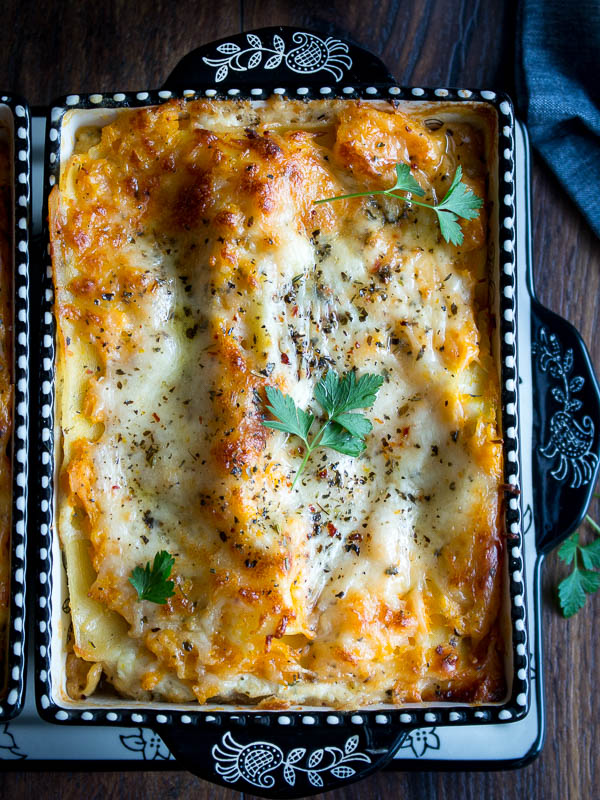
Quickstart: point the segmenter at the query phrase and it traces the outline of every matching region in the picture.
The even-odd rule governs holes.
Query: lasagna
[[[11,322],[11,302],[12,272],[11,237],[12,217],[11,209],[12,193],[10,155],[10,149],[7,142],[0,138],[0,665],[4,659],[9,612],[10,580],[10,533],[12,492],[11,487],[11,465],[10,458],[12,419],[12,389],[11,366],[12,361]],[[4,685],[4,680],[0,680],[0,686]],[[0,136],[4,132],[0,127]]]
[[[428,701],[495,702],[506,696],[502,613],[504,543],[499,382],[490,287],[493,257],[488,235],[489,177],[495,117],[483,104],[458,112],[450,106],[431,109],[355,100],[292,101],[275,97],[267,102],[174,100],[157,107],[117,111],[109,125],[81,128],[49,201],[57,338],[56,452],[58,460],[57,525],[65,555],[72,624],[66,670],[69,696],[81,699],[100,686],[141,701],[251,703],[267,708],[325,704],[341,708]],[[321,416],[314,388],[327,371],[383,377],[374,405],[365,413],[372,425],[364,451],[355,457],[324,448],[315,451],[292,486],[306,452],[298,438],[267,427],[266,387],[278,388],[303,410]],[[392,187],[397,164],[408,165],[430,203],[442,198],[460,165],[464,183],[486,202],[476,218],[462,221],[462,245],[446,243],[432,211],[382,194],[314,204],[319,199]],[[163,603],[140,599],[130,579],[135,569],[151,565],[158,552],[172,557],[173,595]]]

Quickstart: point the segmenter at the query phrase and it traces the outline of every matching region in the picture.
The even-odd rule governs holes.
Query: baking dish
[[[514,117],[509,99],[490,91],[399,88],[378,61],[357,48],[303,31],[273,27],[221,41],[191,54],[180,63],[161,92],[71,95],[53,105],[49,117],[45,185],[46,195],[57,180],[61,162],[69,155],[76,126],[110,120],[116,109],[158,104],[174,96],[242,97],[259,100],[272,92],[301,98],[331,96],[437,104],[482,102],[495,109],[499,119],[496,206],[497,293],[507,494],[506,529],[511,539],[507,561],[506,619],[511,628],[511,695],[504,704],[484,706],[434,704],[396,708],[385,707],[350,713],[314,708],[281,712],[160,704],[146,705],[113,698],[94,698],[82,703],[70,701],[64,694],[64,640],[69,622],[66,589],[58,539],[53,528],[54,476],[54,334],[51,275],[48,271],[44,293],[43,368],[41,377],[39,470],[41,475],[40,514],[42,596],[38,614],[36,688],[40,712],[44,719],[72,724],[150,725],[161,734],[177,758],[203,777],[243,789],[251,785],[267,796],[298,796],[358,779],[384,765],[408,730],[426,725],[460,725],[515,722],[526,714],[529,695],[521,505],[516,320],[517,303],[514,215]],[[575,527],[585,510],[597,468],[595,422],[599,415],[597,386],[584,349],[570,328],[564,327],[565,336],[574,341],[571,368],[587,377],[578,390],[584,404],[583,433],[591,431],[574,457],[559,434],[566,428],[564,415],[547,429],[545,416],[538,425],[538,440],[548,446],[540,456],[540,475],[551,484],[547,492],[559,497],[558,506],[538,510],[547,548]],[[540,361],[537,385],[544,403],[549,402],[542,383],[556,349],[544,326],[553,332],[563,323],[540,309],[537,319],[540,341],[553,350]],[[580,475],[559,483],[564,466],[551,463],[553,451],[575,462]],[[310,739],[310,747],[297,747],[305,737]],[[556,515],[566,507],[571,517]]]
[[[0,682],[0,721],[13,718],[21,711],[24,695],[26,605],[25,601],[26,561],[28,443],[28,400],[29,396],[28,373],[28,291],[30,200],[30,123],[28,106],[22,99],[0,91],[0,135],[9,145],[10,170],[12,187],[10,208],[12,216],[9,227],[12,234],[10,246],[12,254],[12,285],[9,289],[12,300],[12,376],[13,392],[12,415],[12,443],[10,451],[12,493],[10,531],[10,596],[6,643],[6,652],[1,655],[2,675]]]

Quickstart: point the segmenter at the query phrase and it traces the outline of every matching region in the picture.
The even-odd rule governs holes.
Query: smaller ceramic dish
[[[13,323],[9,329],[12,346],[8,351],[11,362],[13,391],[12,412],[12,439],[7,449],[12,471],[12,496],[11,507],[0,511],[10,516],[10,528],[9,603],[4,652],[0,654],[0,721],[11,719],[20,712],[24,697],[25,673],[25,591],[26,569],[28,406],[29,389],[28,356],[28,291],[30,200],[30,120],[28,106],[23,100],[0,90],[0,141],[8,144],[11,197],[8,205],[11,217],[8,227],[10,234],[9,251],[12,255],[12,267],[9,272],[12,284],[9,288]]]

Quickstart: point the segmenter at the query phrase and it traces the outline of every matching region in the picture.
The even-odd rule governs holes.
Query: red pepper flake
[[[298,315],[298,307],[297,305],[292,308],[292,316],[295,317]]]
[[[152,415],[152,416],[156,422],[160,422],[160,418],[154,411]]]
[[[330,537],[334,537],[337,532],[337,529],[333,524],[332,522],[328,522],[327,525],[328,532]]]
[[[326,468],[318,472],[318,477],[322,479],[328,478],[327,477],[328,473]]]
[[[290,362],[289,359],[288,355],[285,353],[281,353],[281,362],[284,364],[289,365]]]
[[[119,490],[120,488],[120,486],[118,485],[114,485],[110,488],[113,490]]]

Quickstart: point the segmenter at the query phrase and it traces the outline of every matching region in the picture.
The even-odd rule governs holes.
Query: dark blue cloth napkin
[[[596,234],[600,237],[600,0],[521,0],[518,32],[517,87],[518,99],[534,145],[583,213]]]

